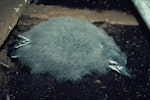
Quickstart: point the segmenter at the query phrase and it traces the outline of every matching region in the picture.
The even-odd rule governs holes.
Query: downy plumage
[[[91,72],[95,72],[100,75],[106,74],[109,70],[110,69],[112,69],[124,75],[131,77],[130,73],[126,67],[127,60],[125,55],[115,43],[112,37],[108,36],[105,32],[104,30],[98,28],[94,25],[88,22],[82,20],[76,19],[69,17],[61,17],[57,18],[53,18],[41,23],[40,24],[35,26],[30,30],[22,34],[18,35],[17,43],[14,46],[15,51],[11,53],[12,58],[18,58],[21,64],[25,65],[31,68],[31,72],[35,74],[46,73],[48,73],[59,81],[70,80],[74,81],[79,80],[84,76],[88,74],[91,74]]]

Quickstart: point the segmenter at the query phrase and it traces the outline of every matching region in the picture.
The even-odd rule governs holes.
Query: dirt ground
[[[73,83],[69,81],[61,83],[58,82],[53,78],[45,74],[38,77],[35,77],[30,74],[30,69],[24,67],[20,67],[17,60],[12,60],[8,57],[7,52],[7,44],[11,43],[15,37],[16,34],[19,34],[30,29],[33,26],[45,20],[45,19],[38,18],[34,17],[22,16],[18,24],[12,32],[3,49],[1,50],[0,55],[0,98],[6,100],[64,100],[133,100],[140,99],[147,100],[150,96],[150,55],[149,38],[147,34],[150,33],[146,29],[136,24],[134,25],[112,24],[107,22],[101,21],[93,21],[93,23],[99,27],[105,29],[108,34],[114,38],[116,43],[119,45],[123,52],[127,53],[128,61],[127,65],[131,72],[134,78],[129,78],[116,73],[112,71],[105,76],[98,76],[96,73],[90,76],[86,76],[79,82],[75,82]]]
[[[132,100],[139,99],[143,99],[145,100],[149,98],[150,72],[150,62],[149,64],[150,58],[150,49],[148,43],[148,42],[139,27],[140,26],[107,25],[107,27],[103,28],[106,30],[109,35],[113,36],[116,42],[127,55],[128,57],[128,63],[127,65],[131,72],[134,77],[133,79],[123,76],[112,71],[105,76],[99,76],[95,74],[94,74],[90,76],[85,76],[80,82],[74,83],[70,82],[58,83],[55,79],[51,77],[46,75],[42,75],[37,78],[33,77],[30,73],[30,70],[27,68],[20,68],[18,65],[8,71],[7,71],[9,78],[8,84],[9,88],[9,93],[11,100],[49,100],[47,99],[54,100],[102,100],[113,100],[118,100],[122,99],[125,100],[129,99]],[[16,32],[20,31],[21,30],[16,28]],[[101,27],[105,24],[98,26]],[[18,63],[15,60],[16,64]],[[26,28],[28,27],[23,27]]]

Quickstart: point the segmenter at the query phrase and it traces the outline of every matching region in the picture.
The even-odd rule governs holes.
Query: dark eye
[[[114,66],[118,64],[117,62],[113,60],[109,60],[109,65],[110,65]]]
[[[117,64],[115,63],[109,63],[114,66]]]

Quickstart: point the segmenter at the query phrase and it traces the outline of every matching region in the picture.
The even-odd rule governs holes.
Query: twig
[[[10,67],[10,66],[2,62],[0,62],[0,64],[8,68]]]

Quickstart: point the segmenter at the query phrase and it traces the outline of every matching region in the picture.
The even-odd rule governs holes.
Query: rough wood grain
[[[138,25],[138,23],[134,16],[132,15],[127,14],[124,12],[109,10],[111,11],[95,11],[88,9],[73,9],[72,7],[72,9],[59,6],[50,6],[38,5],[40,6],[35,5],[31,5],[31,6],[27,8],[27,9],[23,14],[23,16],[35,17],[36,18],[46,19],[55,17],[66,16],[70,16],[81,19],[86,20],[92,22],[107,22],[111,24],[115,24],[128,25]]]
[[[12,29],[13,29],[17,22],[21,14],[25,7],[25,0],[12,0],[14,1],[10,0],[0,0],[0,48],[1,46],[4,42],[7,37]]]

